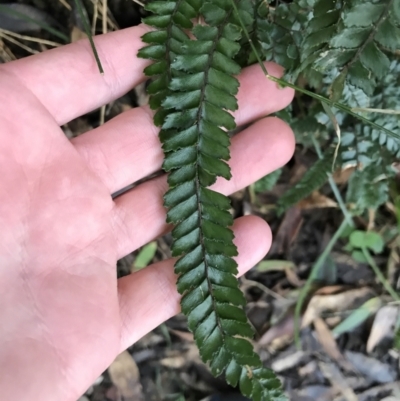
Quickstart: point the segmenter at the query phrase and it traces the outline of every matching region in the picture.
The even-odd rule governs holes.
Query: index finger
[[[137,58],[137,52],[144,45],[140,38],[148,30],[144,24],[93,38],[104,69],[104,75],[100,74],[91,48],[87,39],[9,63],[0,66],[0,71],[7,72],[21,81],[38,99],[46,108],[60,125],[118,98],[145,79],[143,72],[144,67],[149,64],[149,61]]]

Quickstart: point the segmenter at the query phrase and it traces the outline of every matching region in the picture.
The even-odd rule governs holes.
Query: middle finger
[[[101,126],[72,140],[73,144],[89,166],[100,178],[112,194],[124,187],[153,173],[161,168],[163,155],[159,140],[157,136],[159,130],[154,125],[152,119],[152,113],[147,106],[133,109],[120,115]],[[238,126],[248,123],[256,119],[284,108],[289,104],[293,96],[293,91],[289,88],[281,89],[273,82],[265,78],[259,66],[255,65],[244,69],[239,77],[240,85],[238,96],[239,108],[234,114]],[[282,76],[282,68],[273,63],[265,63],[270,74],[276,76]]]

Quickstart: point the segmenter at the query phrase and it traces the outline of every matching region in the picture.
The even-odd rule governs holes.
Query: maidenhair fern
[[[204,361],[209,363],[213,375],[224,373],[229,384],[239,387],[243,394],[257,400],[284,400],[280,383],[272,371],[263,367],[249,340],[254,334],[243,310],[245,300],[236,280],[237,266],[233,258],[237,253],[230,227],[233,221],[229,212],[230,202],[226,197],[209,189],[218,176],[229,179],[231,175],[228,164],[230,143],[228,131],[236,127],[231,112],[237,109],[236,94],[239,86],[236,76],[242,67],[262,58],[279,62],[286,70],[286,84],[293,85],[297,80],[322,93],[313,97],[330,104],[343,133],[341,143],[333,143],[339,155],[329,151],[314,165],[297,185],[280,199],[278,206],[282,209],[296,202],[325,183],[335,158],[336,165],[358,167],[350,179],[347,200],[355,208],[377,207],[387,199],[390,158],[400,152],[399,114],[394,113],[388,118],[374,114],[373,108],[396,108],[399,104],[397,90],[385,91],[384,80],[398,81],[398,53],[400,49],[400,0],[295,0],[286,2],[265,0],[162,0],[148,2],[144,8],[151,14],[143,21],[154,29],[143,36],[146,46],[140,50],[139,56],[153,61],[144,71],[151,81],[148,87],[151,108],[155,109],[154,123],[161,128],[160,137],[165,155],[163,167],[168,174],[169,189],[164,198],[168,222],[174,224],[172,253],[179,258],[175,266],[178,290],[182,295],[181,305]],[[301,144],[309,146],[313,134],[327,148],[337,139],[328,128],[329,122],[320,103],[314,101],[308,106],[309,114],[303,113],[301,103],[299,116],[291,121]],[[380,187],[378,191],[370,191],[371,181]],[[363,125],[360,120],[372,126]]]

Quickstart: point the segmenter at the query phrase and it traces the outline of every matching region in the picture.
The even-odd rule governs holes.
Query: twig
[[[270,295],[276,299],[281,300],[285,300],[286,302],[286,298],[275,292],[271,290],[267,287],[263,285],[263,284],[256,281],[247,279],[244,277],[242,277],[241,280],[244,285],[257,287],[258,288],[262,291],[269,295]]]
[[[60,3],[66,8],[70,11],[72,10],[72,6],[71,8],[70,4],[68,4],[66,0],[59,0]]]
[[[19,41],[8,35],[3,32],[0,31],[0,37],[20,47],[25,50],[31,54],[35,54],[39,53],[39,52],[25,45]]]
[[[98,16],[98,12],[99,2],[100,1],[97,0],[93,1],[93,5],[94,9],[93,11],[92,28],[92,35],[94,36],[96,33],[96,28]]]
[[[344,216],[349,226],[353,228],[354,224],[352,217],[350,213],[347,209],[339,190],[333,178],[332,174],[328,173],[328,180],[335,197]],[[315,148],[317,154],[320,159],[322,158],[322,153],[319,145],[314,136],[311,136],[311,139]]]
[[[141,7],[145,7],[144,3],[143,3],[138,0],[133,0],[133,2],[134,2],[141,6]]]
[[[107,32],[107,24],[108,20],[107,11],[108,9],[107,0],[102,0],[102,30],[103,34],[106,34]]]
[[[38,43],[50,46],[56,47],[63,46],[63,44],[52,41],[34,37],[25,35],[22,35],[8,30],[0,28],[0,33],[2,33],[6,35],[24,40]]]

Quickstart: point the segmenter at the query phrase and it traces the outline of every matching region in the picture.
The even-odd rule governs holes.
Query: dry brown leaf
[[[288,339],[292,338],[294,331],[294,322],[293,313],[283,318],[280,322],[273,326],[266,332],[261,337],[258,342],[259,345],[265,346],[276,340],[281,339],[283,343],[286,343]],[[279,344],[277,347],[279,348]]]
[[[327,311],[332,312],[344,311],[356,308],[374,295],[373,291],[367,287],[355,289],[332,295],[314,295],[310,301],[304,314],[302,322],[302,327],[305,327],[312,323],[316,318],[320,317],[322,313]]]
[[[321,362],[319,364],[320,369],[324,375],[337,391],[340,392],[347,401],[358,401],[358,397],[348,383],[346,379],[335,365]]]
[[[160,364],[163,366],[174,369],[179,369],[184,367],[187,363],[187,359],[182,356],[173,356],[175,357],[170,357],[164,358],[160,360]]]
[[[271,365],[272,369],[276,372],[279,373],[296,367],[300,364],[304,362],[304,360],[308,357],[308,353],[305,352],[300,350],[275,360]]]
[[[137,105],[139,106],[143,106],[147,104],[148,104],[149,99],[149,95],[147,94],[146,87],[146,82],[144,82],[142,83],[137,85],[134,89],[135,93],[136,93]]]
[[[387,395],[389,392],[393,392],[393,395],[400,394],[400,382],[398,381],[392,383],[388,383],[381,385],[375,386],[359,394],[359,401],[365,401],[378,400],[382,401],[382,397]],[[397,397],[398,400],[400,397]]]
[[[86,39],[87,37],[86,33],[80,29],[78,27],[74,26],[71,31],[71,41],[72,43],[82,39]]]
[[[160,360],[160,364],[166,367],[174,369],[181,369],[185,370],[188,365],[194,363],[198,363],[202,364],[202,362],[199,355],[199,351],[194,341],[185,344],[184,347],[178,350],[176,349],[167,350],[165,353],[165,357]]]
[[[124,401],[144,401],[144,397],[142,391],[142,386],[140,382],[139,370],[135,362],[127,350],[118,355],[117,357],[108,369],[108,372],[112,381],[117,388],[121,396],[124,397]]]
[[[345,359],[343,355],[340,351],[336,342],[331,332],[325,322],[320,318],[316,318],[314,321],[314,327],[316,331],[318,339],[320,343],[323,347],[328,356],[334,360],[343,368],[350,371],[354,371],[354,367]]]
[[[189,332],[168,328],[168,331],[184,341],[187,342],[193,343],[194,341],[193,333]]]
[[[389,282],[395,282],[397,281],[398,271],[400,264],[400,249],[399,244],[400,246],[400,240],[398,236],[395,241],[394,240],[390,247],[391,248],[387,264],[387,270],[388,278]]]
[[[338,206],[336,202],[317,191],[314,191],[307,197],[300,201],[296,206],[302,210],[304,210],[316,208],[335,208]]]
[[[346,184],[348,181],[351,175],[354,171],[356,168],[356,166],[348,166],[347,168],[341,169],[336,170],[333,175],[333,178],[336,184]]]
[[[301,280],[293,269],[286,268],[285,270],[285,274],[288,281],[292,286],[299,288],[303,286],[304,284],[305,283]]]
[[[295,164],[293,168],[291,170],[291,176],[289,182],[289,184],[293,185],[300,181],[309,168],[304,162],[302,159],[301,155],[297,152],[295,155]]]
[[[300,209],[296,207],[292,207],[287,210],[275,236],[270,253],[275,254],[286,254],[289,247],[297,237],[303,222],[303,220]]]
[[[314,373],[318,369],[316,360],[312,360],[303,366],[299,367],[297,371],[300,376],[302,377],[306,377]]]
[[[343,292],[338,294],[328,295],[314,295],[311,299],[303,316],[302,327],[305,327],[312,323],[316,318],[321,316],[321,313],[328,311],[331,312],[339,312],[354,309],[370,298],[372,298],[374,294],[372,290],[368,287],[365,287]]]
[[[394,381],[397,377],[397,373],[395,369],[391,365],[382,362],[358,352],[345,351],[345,356],[360,373],[372,380],[379,383],[389,383]]]
[[[348,288],[347,286],[339,285],[332,285],[330,286],[326,286],[319,289],[315,292],[315,295],[330,295],[334,294],[348,290]]]
[[[396,323],[398,319],[400,310],[398,306],[392,305],[388,305],[379,309],[375,317],[371,330],[367,343],[367,352],[371,353],[378,344],[385,338],[393,338],[395,333],[395,329]]]

